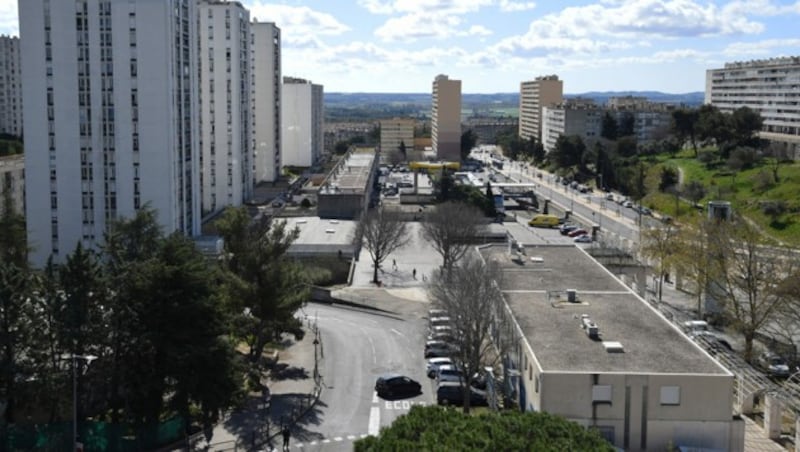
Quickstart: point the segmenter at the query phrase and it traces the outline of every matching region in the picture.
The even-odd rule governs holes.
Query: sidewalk
[[[292,438],[301,437],[305,430],[301,425],[306,422],[318,422],[319,411],[314,407],[319,394],[315,391],[316,385],[313,377],[315,350],[313,329],[309,327],[309,320],[313,321],[310,312],[308,317],[303,317],[306,334],[302,340],[296,341],[292,338],[287,338],[282,345],[277,363],[272,367],[267,384],[269,388],[268,403],[261,394],[250,394],[242,408],[231,413],[214,428],[210,438],[206,438],[198,445],[200,449],[213,451],[248,450],[271,450],[270,445],[280,447],[282,443],[280,436],[281,426],[287,423],[291,426]]]

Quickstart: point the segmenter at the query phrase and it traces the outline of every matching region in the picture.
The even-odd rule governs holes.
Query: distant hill
[[[341,107],[346,108],[370,105],[414,105],[429,109],[431,102],[431,93],[324,93],[324,102],[327,107]],[[630,96],[645,97],[652,101],[693,106],[701,105],[704,100],[704,92],[693,92],[680,94],[666,93],[655,91],[608,91],[604,92],[593,92],[566,94],[566,98],[585,97],[593,99],[599,103],[605,103],[611,97]],[[493,104],[519,104],[519,93],[474,94],[466,93],[462,97],[462,104],[466,105]]]

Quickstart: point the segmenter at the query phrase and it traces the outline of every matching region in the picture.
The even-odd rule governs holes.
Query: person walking
[[[397,268],[396,259],[393,259],[393,269],[396,270],[397,270]]]
[[[412,275],[413,279],[417,280],[416,279],[416,269],[414,269],[416,268],[412,269]]]
[[[282,430],[283,442],[283,451],[287,451],[290,450],[290,441],[291,433],[290,429],[288,425],[285,425]]]

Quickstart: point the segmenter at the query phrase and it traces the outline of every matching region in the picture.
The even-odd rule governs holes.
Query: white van
[[[703,320],[690,320],[683,323],[683,328],[687,334],[695,334],[703,332],[707,332],[710,330],[707,322]]]

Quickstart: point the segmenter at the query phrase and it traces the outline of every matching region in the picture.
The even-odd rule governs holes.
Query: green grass
[[[766,184],[762,182],[771,179],[772,169],[766,162],[761,162],[753,168],[736,172],[732,171],[722,162],[709,167],[695,158],[693,151],[683,151],[674,157],[663,155],[655,159],[658,163],[649,167],[649,181],[657,181],[661,165],[668,165],[682,169],[683,184],[693,181],[701,181],[708,193],[699,203],[703,207],[711,200],[730,201],[736,214],[745,216],[752,220],[771,237],[793,246],[800,246],[800,162],[782,163],[778,171],[779,183]],[[679,211],[676,212],[674,195],[658,192],[650,186],[650,194],[641,201],[643,205],[656,209],[677,219],[698,213],[688,202],[679,202]],[[774,220],[762,212],[762,205],[764,201],[785,203],[786,211]]]

